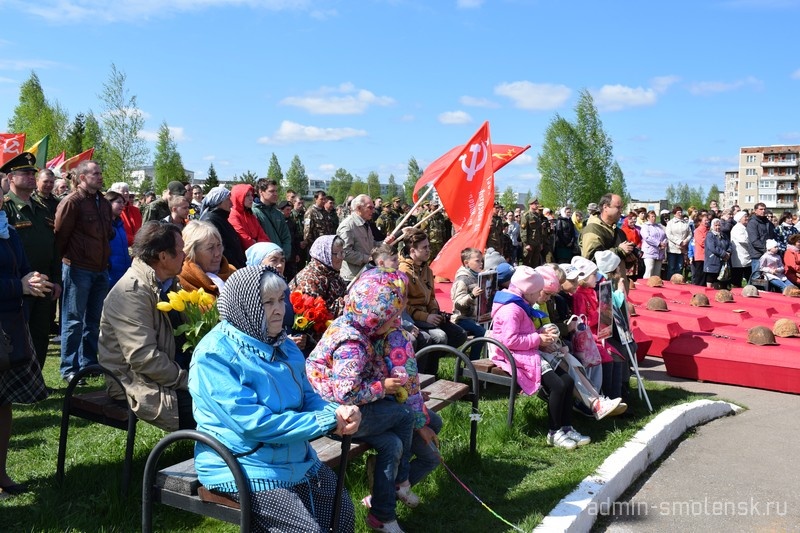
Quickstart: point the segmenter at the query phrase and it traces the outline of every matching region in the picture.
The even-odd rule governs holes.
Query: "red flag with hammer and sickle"
[[[461,264],[460,253],[463,248],[470,247],[484,248],[488,236],[494,201],[494,187],[492,155],[492,147],[488,122],[485,122],[468,143],[458,151],[452,150],[448,153],[452,159],[434,184],[439,195],[441,203],[457,230],[457,234],[445,244],[438,256],[431,264],[431,268],[436,275],[452,278]]]
[[[0,167],[8,161],[24,151],[24,148],[26,133],[0,133]]]

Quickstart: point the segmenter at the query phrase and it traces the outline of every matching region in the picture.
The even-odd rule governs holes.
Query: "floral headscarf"
[[[316,259],[328,267],[333,268],[332,255],[333,242],[337,235],[325,235],[317,238],[312,245],[309,252],[310,257]]]
[[[267,333],[264,309],[261,300],[260,288],[261,280],[264,275],[270,275],[281,276],[272,267],[264,265],[248,266],[235,271],[227,280],[217,301],[220,317],[244,333],[258,340],[273,346],[280,345],[286,337],[285,329],[276,337],[269,337]]]
[[[395,317],[406,305],[408,288],[408,279],[406,275],[398,270],[385,268],[374,268],[363,273],[352,286],[345,301],[345,308],[342,318],[367,336],[371,336],[389,320]]]

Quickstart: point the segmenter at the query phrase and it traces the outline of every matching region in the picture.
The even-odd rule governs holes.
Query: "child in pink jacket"
[[[558,339],[558,333],[543,329],[537,332],[532,319],[542,313],[531,307],[538,301],[544,282],[540,274],[525,265],[516,268],[508,288],[495,294],[492,310],[493,327],[488,334],[506,346],[513,355],[517,370],[517,380],[522,391],[527,394],[534,394],[542,385],[549,394],[548,405],[548,420],[549,430],[546,441],[549,445],[570,449],[589,443],[590,439],[573,429],[571,424],[574,381],[561,367],[554,369],[540,357],[538,348],[553,345]],[[502,350],[493,345],[489,345],[491,360],[506,372],[510,372],[511,368]]]

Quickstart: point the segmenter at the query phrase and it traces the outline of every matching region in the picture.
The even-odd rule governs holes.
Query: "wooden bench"
[[[197,431],[186,430],[168,434],[155,447],[148,458],[143,481],[142,514],[142,532],[152,533],[152,502],[158,502],[198,514],[215,518],[232,523],[240,523],[240,531],[249,531],[249,489],[243,476],[240,484],[237,473],[245,476],[234,456],[218,441],[210,436]],[[205,489],[199,482],[192,458],[172,466],[156,471],[158,458],[171,443],[183,439],[196,440],[209,445],[219,453],[234,474],[240,496],[240,503],[225,495]],[[338,484],[343,485],[344,475],[348,461],[365,453],[371,446],[361,442],[352,442],[349,436],[341,440],[323,437],[316,439],[311,443],[321,460],[333,469],[338,469]],[[469,394],[471,389],[467,384],[435,379],[432,375],[420,374],[420,386],[432,396],[425,404],[430,410],[438,411]],[[476,451],[477,419],[473,419],[471,425],[470,451]],[[478,411],[477,382],[471,394],[473,413]],[[460,357],[470,364],[468,359],[462,352]],[[230,463],[227,457],[236,464]]]
[[[92,365],[79,371],[71,381],[66,390],[64,398],[57,457],[56,479],[59,484],[63,482],[65,465],[67,441],[70,417],[73,416],[111,427],[127,431],[126,446],[121,491],[123,496],[127,495],[127,491],[130,483],[136,430],[137,418],[126,402],[120,402],[111,398],[105,390],[97,391],[81,394],[74,394],[77,385],[85,376],[100,374],[114,380],[120,388],[124,390],[121,383],[111,372],[99,365]]]

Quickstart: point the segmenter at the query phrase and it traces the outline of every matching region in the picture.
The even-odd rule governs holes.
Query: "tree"
[[[720,202],[720,193],[719,189],[716,184],[713,184],[709,190],[707,198],[705,204],[706,207],[710,206],[712,201]]]
[[[407,177],[404,183],[404,194],[405,200],[409,205],[413,205],[413,191],[416,184],[419,179],[423,174],[423,170],[419,167],[418,163],[414,157],[411,157],[408,164],[408,172]]]
[[[576,120],[574,127],[582,143],[578,166],[582,180],[581,186],[576,193],[576,200],[578,205],[584,206],[592,202],[596,202],[604,194],[608,192],[613,162],[613,144],[611,139],[605,132],[592,98],[588,90],[584,89],[581,93],[575,109],[576,113]]]
[[[159,129],[157,143],[155,148],[154,169],[154,186],[157,193],[166,190],[169,182],[174,181],[185,181],[185,174],[181,158],[177,150],[176,144],[172,137],[166,121],[163,121]]]
[[[267,179],[276,181],[278,185],[278,191],[279,197],[282,197],[284,192],[283,183],[283,173],[277,158],[276,154],[273,152],[271,156],[270,161],[267,172]]]
[[[583,152],[582,142],[575,128],[565,119],[557,114],[546,130],[541,153],[538,158],[537,167],[541,175],[537,190],[537,194],[541,204],[553,208],[572,204],[584,206],[593,201],[581,196],[583,185],[581,170],[578,165]]]
[[[204,184],[204,194],[208,193],[212,188],[219,186],[219,181],[218,176],[214,167],[213,163],[211,163],[208,170],[207,177]]]
[[[83,140],[86,128],[85,117],[82,113],[78,113],[70,125],[67,130],[65,145],[68,158],[69,157],[81,153],[83,151]]]
[[[513,211],[516,207],[517,202],[516,199],[516,195],[511,187],[509,186],[504,191],[500,198],[500,202],[503,206],[506,211]]]
[[[308,187],[308,177],[304,167],[298,155],[295,155],[286,174],[286,188],[295,190],[300,196],[306,196],[309,194]]]
[[[622,170],[617,161],[614,161],[611,169],[609,187],[609,191],[620,196],[623,201],[623,205],[626,206],[630,203],[630,194],[628,193],[626,184]]]
[[[45,96],[38,76],[32,71],[29,79],[21,84],[19,100],[8,123],[8,132],[26,133],[26,144],[29,146],[37,142],[49,134],[48,149],[49,154],[58,154],[65,149],[65,139],[68,122],[68,115],[58,102],[50,103]]]
[[[146,162],[149,150],[145,140],[139,136],[144,124],[144,116],[137,106],[136,95],[130,95],[126,85],[127,76],[112,63],[108,81],[103,86],[103,91],[99,96],[103,103],[101,156],[105,163],[104,178],[106,185],[119,181],[127,181],[132,171],[143,166]]]
[[[398,196],[398,189],[394,175],[391,173],[388,179],[387,193],[386,194],[388,200],[393,197]]]
[[[366,184],[367,190],[366,194],[372,197],[380,196],[381,192],[381,189],[378,172],[371,171],[368,175]]]
[[[355,197],[360,194],[366,194],[367,188],[366,184],[365,184],[363,179],[359,176],[355,176],[354,180],[349,190],[349,194]]]

